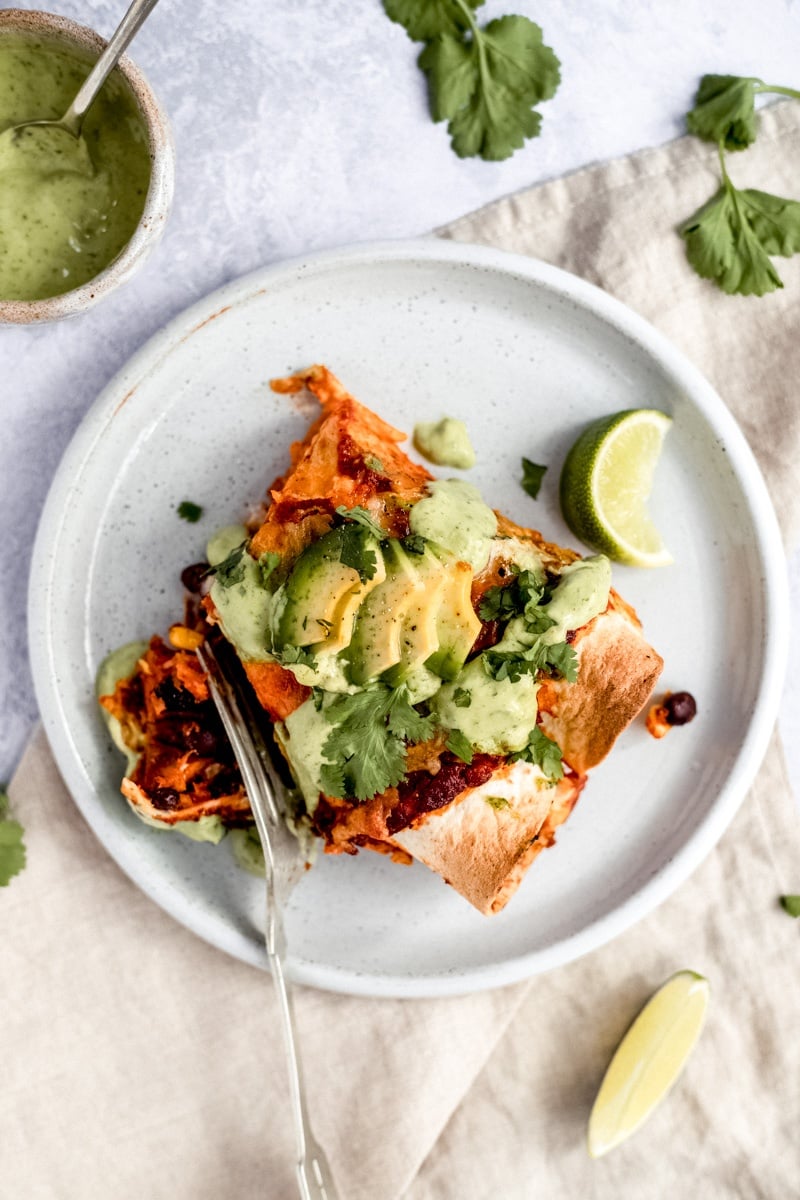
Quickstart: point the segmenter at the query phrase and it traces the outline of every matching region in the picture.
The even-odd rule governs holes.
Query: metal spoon
[[[90,165],[88,149],[81,141],[81,131],[85,116],[109,75],[141,26],[154,8],[158,0],[133,0],[120,24],[82,85],[68,109],[60,119],[29,121],[18,124],[0,132],[0,159],[3,159],[3,150],[12,144],[19,145],[26,130],[43,128],[65,132],[81,144],[80,162],[85,156],[86,164]],[[48,148],[52,153],[53,141],[52,137]]]

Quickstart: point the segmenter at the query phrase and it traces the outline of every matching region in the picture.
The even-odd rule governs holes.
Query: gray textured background
[[[379,0],[249,0],[163,0],[133,45],[133,55],[171,116],[177,148],[176,200],[165,237],[136,279],[89,314],[59,326],[0,329],[0,506],[3,554],[0,590],[0,780],[11,774],[36,716],[26,654],[25,597],[31,545],[48,483],[71,434],[102,386],[137,348],[171,316],[227,279],[282,257],[360,240],[417,235],[507,193],[608,157],[654,145],[679,135],[700,74],[707,72],[756,74],[772,82],[800,86],[800,4],[795,0],[670,0],[581,0],[580,4],[487,0],[485,18],[516,11],[538,20],[562,61],[562,85],[555,99],[543,106],[543,135],[502,165],[460,160],[449,150],[445,129],[430,122],[415,46],[384,15]],[[59,11],[108,35],[120,19],[126,0],[65,0]],[[781,718],[791,765],[800,772],[800,685],[788,684]],[[793,612],[800,612],[800,554],[792,560]],[[800,651],[795,643],[788,676],[800,680]]]

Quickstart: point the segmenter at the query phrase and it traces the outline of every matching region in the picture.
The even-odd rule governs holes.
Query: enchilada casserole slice
[[[304,440],[291,446],[289,469],[271,487],[262,520],[221,531],[208,546],[209,568],[189,580],[196,597],[170,648],[158,639],[131,651],[125,674],[107,670],[101,703],[114,722],[113,734],[131,760],[122,791],[135,810],[149,821],[215,835],[250,820],[238,773],[215,721],[192,647],[193,638],[224,637],[233,646],[259,704],[271,722],[300,797],[296,817],[334,854],[373,848],[403,862],[417,859],[439,874],[484,914],[502,909],[530,865],[574,807],[590,771],[649,699],[663,661],[644,639],[636,613],[611,588],[609,561],[601,555],[584,559],[490,509],[473,486],[463,480],[437,480],[399,448],[404,436],[351,397],[325,366],[271,384],[282,394],[310,390],[321,409]]]

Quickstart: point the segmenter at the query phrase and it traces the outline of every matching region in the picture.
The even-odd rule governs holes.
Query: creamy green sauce
[[[263,879],[266,868],[264,853],[256,828],[234,829],[229,832],[229,840],[235,861],[243,869],[254,875]]]
[[[486,505],[477,488],[464,480],[437,480],[428,485],[429,495],[417,502],[410,510],[409,519],[411,531],[453,552],[458,559],[470,563],[476,573],[486,566],[492,551],[492,540],[498,531],[495,513]]]
[[[413,441],[418,451],[435,464],[460,469],[469,469],[475,465],[476,457],[466,426],[461,420],[444,416],[439,422],[420,422],[415,425],[413,433]]]
[[[20,137],[0,133],[0,299],[31,301],[60,295],[88,282],[117,257],[133,234],[143,210],[150,179],[151,165],[145,124],[125,80],[116,72],[107,82],[86,117],[81,142],[54,130],[29,129]],[[26,121],[61,118],[90,70],[91,58],[57,40],[13,34],[0,34],[0,131]]]
[[[113,694],[119,681],[129,679],[134,673],[138,661],[148,648],[148,643],[144,641],[136,641],[120,646],[105,657],[98,668],[95,683],[95,693],[97,697]],[[131,777],[141,755],[129,748],[123,737],[119,720],[101,706],[100,711],[115,746],[122,752],[126,759],[125,775]]]
[[[304,798],[309,813],[313,813],[317,805],[321,786],[320,779],[321,769],[324,761],[323,746],[333,728],[326,718],[323,710],[317,711],[313,699],[309,699],[287,717],[284,723],[275,726],[276,732],[293,766],[296,782]]]
[[[564,641],[568,633],[580,628],[606,609],[608,602],[611,574],[610,562],[603,554],[577,561],[565,568],[548,604],[542,608],[557,623],[541,634],[535,634],[528,629],[522,616],[513,618],[507,625],[502,639],[493,649],[500,651],[523,651],[539,640],[552,644]]]
[[[451,729],[459,729],[476,749],[485,753],[506,754],[521,750],[527,743],[531,731],[536,723],[538,710],[537,695],[538,685],[530,674],[523,675],[516,681],[491,679],[479,657],[466,665],[456,680],[440,689],[432,702],[442,724]],[[467,708],[456,705],[454,697],[457,688],[466,691],[472,700]]]
[[[605,555],[597,555],[576,561],[563,569],[559,581],[545,610],[557,623],[543,634],[543,640],[551,644],[564,640],[568,632],[581,628],[607,607],[611,582],[611,563]]]
[[[273,596],[264,586],[257,562],[246,551],[242,557],[243,579],[225,588],[215,578],[210,595],[219,615],[223,631],[244,659],[252,661],[263,661],[270,658],[270,619]],[[222,529],[211,538],[207,546],[207,557],[210,565],[216,566],[249,537],[244,525],[232,525]]]

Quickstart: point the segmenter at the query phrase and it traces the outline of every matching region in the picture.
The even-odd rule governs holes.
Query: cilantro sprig
[[[537,573],[528,569],[521,569],[515,564],[511,564],[512,577],[508,583],[490,588],[482,596],[479,608],[479,614],[482,620],[507,620],[517,615],[530,614],[546,599],[546,589],[543,580]]]
[[[515,617],[523,617],[525,629],[534,639],[529,647],[511,650],[491,649],[484,651],[481,658],[485,671],[495,680],[516,682],[525,674],[534,675],[540,671],[563,676],[571,683],[577,679],[578,664],[575,649],[566,642],[544,642],[540,636],[557,624],[544,607],[550,599],[550,589],[535,572],[512,566],[513,577],[509,583],[488,589],[480,601],[479,614],[483,621],[494,620],[507,621]]]
[[[578,669],[576,652],[572,646],[565,642],[549,644],[537,639],[532,646],[523,650],[498,651],[488,650],[483,653],[482,660],[487,674],[499,682],[506,679],[514,683],[526,674],[536,675],[540,671],[562,676],[569,682],[576,682]]]
[[[7,886],[13,877],[23,870],[26,864],[26,851],[23,839],[24,831],[21,824],[8,816],[9,808],[9,799],[5,788],[0,785],[0,886]]]
[[[762,296],[784,286],[772,260],[773,256],[789,257],[800,250],[800,202],[754,189],[739,189],[734,185],[727,168],[725,153],[745,150],[757,137],[756,95],[769,92],[800,99],[800,91],[766,83],[755,77],[706,75],[701,81],[694,107],[687,115],[687,127],[697,136],[718,146],[722,187],[680,229],[690,264],[700,276],[714,281],[724,293]]]
[[[421,715],[411,704],[406,687],[392,689],[381,683],[356,693],[339,695],[324,708],[324,715],[333,727],[323,745],[323,764],[321,770],[321,785],[329,796],[364,801],[399,783],[405,775],[405,744],[423,741],[433,734],[434,717]]]
[[[544,44],[541,28],[525,16],[504,15],[480,27],[474,13],[484,0],[383,0],[388,17],[403,26],[411,39],[427,43],[417,60],[428,79],[430,109],[434,122],[447,121],[452,147],[459,157],[479,156],[487,161],[503,161],[541,131],[541,116],[533,107],[553,97],[560,83],[560,63],[552,49]]]

